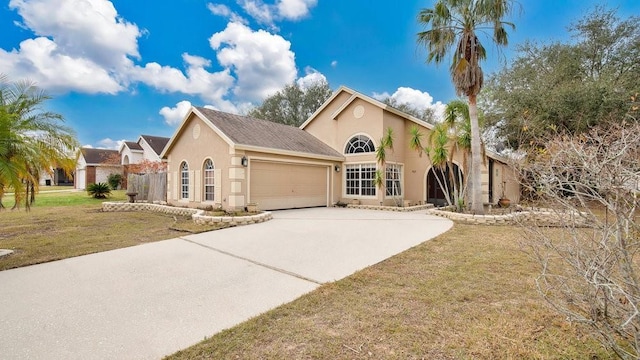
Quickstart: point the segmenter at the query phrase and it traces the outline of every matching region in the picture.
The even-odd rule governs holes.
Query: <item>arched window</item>
[[[184,161],[181,165],[181,198],[184,199],[188,199],[189,197],[189,171],[188,164]]]
[[[345,150],[345,154],[349,154],[366,153],[375,152],[375,147],[373,141],[368,137],[364,135],[356,135],[350,139],[346,146]]]
[[[204,199],[206,201],[214,201],[214,188],[215,184],[214,177],[214,165],[211,159],[207,159],[204,164],[204,194],[205,194]]]

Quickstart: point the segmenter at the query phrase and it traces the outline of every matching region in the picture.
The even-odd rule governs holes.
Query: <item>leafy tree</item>
[[[269,97],[259,106],[249,111],[248,115],[257,118],[293,126],[299,126],[311,116],[331,95],[332,91],[326,81],[319,81],[307,87],[302,87],[296,82],[286,86],[275,94]]]
[[[399,103],[394,98],[388,97],[380,101],[383,103],[403,112],[413,116],[426,122],[431,124],[435,124],[436,120],[434,111],[431,107],[424,110],[421,110],[414,107],[405,103]]]
[[[24,200],[25,207],[28,211],[30,206],[35,200],[35,195],[38,190],[40,176],[43,171],[51,172],[53,168],[62,168],[69,174],[75,167],[75,159],[69,155],[70,151],[78,146],[73,130],[63,125],[63,117],[58,114],[43,110],[42,105],[49,97],[32,83],[27,81],[9,82],[6,76],[0,74],[0,209],[5,208],[2,204],[2,198],[8,189],[12,188],[15,198],[14,209]]]
[[[99,199],[104,199],[111,195],[111,188],[108,183],[104,183],[98,182],[100,183],[92,183],[87,186],[87,193],[94,198]]]
[[[622,20],[616,16],[616,11],[599,7],[569,27],[575,41],[544,44],[527,42],[517,47],[517,56],[511,64],[489,78],[484,92],[486,100],[482,106],[489,124],[496,128],[498,136],[504,139],[508,147],[515,149],[533,147],[544,147],[548,135],[558,133],[570,135],[583,133],[595,126],[613,119],[623,119],[627,108],[626,104],[632,96],[640,91],[640,18],[632,17]]]
[[[476,33],[486,30],[492,31],[492,41],[499,46],[506,46],[508,42],[506,27],[516,28],[514,24],[503,21],[503,17],[510,13],[514,4],[513,0],[438,0],[433,7],[421,10],[418,16],[418,22],[427,27],[425,31],[418,33],[418,43],[426,46],[428,51],[427,62],[442,63],[449,52],[453,51],[453,58],[450,68],[453,84],[459,96],[464,96],[468,97],[471,134],[471,150],[472,158],[470,179],[472,192],[471,201],[472,210],[480,215],[484,213],[482,198],[481,177],[481,166],[482,162],[480,133],[477,111],[477,97],[483,85],[483,74],[479,61],[486,59],[486,51]]]

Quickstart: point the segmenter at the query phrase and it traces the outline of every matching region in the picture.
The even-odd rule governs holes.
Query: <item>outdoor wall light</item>
[[[245,156],[243,156],[241,160],[241,164],[243,167],[247,167],[248,165],[248,158]]]
[[[336,172],[340,172],[340,165],[336,165],[335,164],[334,169]]]

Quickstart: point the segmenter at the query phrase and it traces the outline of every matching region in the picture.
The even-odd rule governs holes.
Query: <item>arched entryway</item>
[[[426,177],[426,201],[437,206],[444,206],[448,205],[446,199],[444,186],[448,191],[453,202],[453,190],[454,188],[451,182],[450,169],[447,167],[445,171],[438,168],[431,167],[428,171]],[[453,163],[453,170],[455,175],[455,179],[463,178],[461,171],[457,164]],[[438,179],[435,179],[437,175]]]

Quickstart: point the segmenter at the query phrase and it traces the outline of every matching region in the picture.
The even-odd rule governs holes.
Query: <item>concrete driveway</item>
[[[0,272],[0,357],[10,359],[156,359],[196,343],[213,334],[312,291],[322,283],[342,278],[447,231],[452,225],[451,221],[427,215],[422,212],[407,213],[328,208],[274,211],[274,219],[264,223],[227,229]]]

